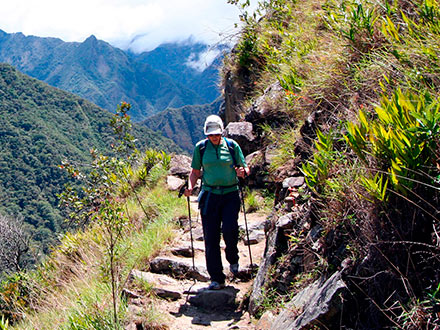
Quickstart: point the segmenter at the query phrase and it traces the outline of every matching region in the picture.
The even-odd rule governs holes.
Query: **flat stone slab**
[[[196,294],[192,295],[189,299],[189,302],[194,306],[209,310],[215,310],[229,308],[236,308],[236,297],[239,290],[231,286],[228,286],[224,288],[219,290],[209,290],[206,288],[199,289]]]
[[[182,261],[169,258],[161,257],[157,257],[150,262],[150,269],[152,273],[166,274],[179,279],[195,279],[199,281],[205,282],[209,281],[209,276],[204,266],[197,266],[193,268],[192,264]]]
[[[171,253],[176,256],[180,256],[188,258],[193,257],[196,252],[203,252],[203,250],[199,248],[194,247],[194,254],[192,249],[191,246],[179,246],[172,249],[171,248]]]
[[[182,296],[179,282],[176,280],[166,275],[150,273],[151,272],[144,272],[137,270],[132,270],[131,275],[132,277],[145,282],[149,283],[152,287],[153,292],[158,296],[165,299],[177,300],[181,298]]]
[[[252,245],[257,244],[262,241],[266,238],[265,234],[263,230],[255,230],[249,233],[249,242],[247,236],[248,235],[244,235],[243,240],[244,245]]]

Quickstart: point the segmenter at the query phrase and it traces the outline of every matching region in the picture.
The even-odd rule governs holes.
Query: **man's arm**
[[[201,170],[193,169],[192,169],[190,173],[189,178],[188,186],[184,193],[185,196],[191,196],[192,192],[193,189],[196,184],[197,180],[201,177]]]

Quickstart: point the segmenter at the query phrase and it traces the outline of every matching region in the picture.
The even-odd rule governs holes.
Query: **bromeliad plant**
[[[316,192],[318,187],[324,184],[328,177],[329,173],[330,164],[335,161],[335,153],[333,149],[333,137],[331,131],[328,135],[323,134],[320,130],[317,130],[317,140],[315,141],[315,145],[316,151],[313,156],[313,160],[310,161],[303,164],[301,170],[305,176],[305,180],[308,186]]]
[[[359,111],[359,123],[347,123],[347,131],[345,138],[348,144],[363,162],[369,167],[376,165],[378,171],[374,178],[367,179],[366,188],[375,195],[380,194],[385,199],[384,191],[389,177],[392,186],[395,190],[405,195],[418,184],[432,185],[438,170],[439,155],[438,150],[440,139],[440,104],[438,99],[434,99],[428,92],[417,94],[397,89],[391,98],[383,96],[380,104],[375,109],[374,117],[369,118],[368,114],[363,111]],[[376,185],[376,189],[370,188]]]

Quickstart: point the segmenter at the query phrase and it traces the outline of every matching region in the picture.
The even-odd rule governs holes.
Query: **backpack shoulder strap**
[[[203,156],[207,146],[208,139],[206,139],[204,140],[200,143],[199,149],[200,157],[200,162],[203,163]]]
[[[229,151],[231,155],[233,161],[233,165],[234,167],[238,165],[237,160],[236,162],[235,151],[233,141],[225,137],[224,140],[225,140]]]

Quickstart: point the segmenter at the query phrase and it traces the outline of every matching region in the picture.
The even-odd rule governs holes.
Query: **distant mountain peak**
[[[98,40],[95,35],[93,35],[93,34],[89,36],[84,42],[97,42]]]

